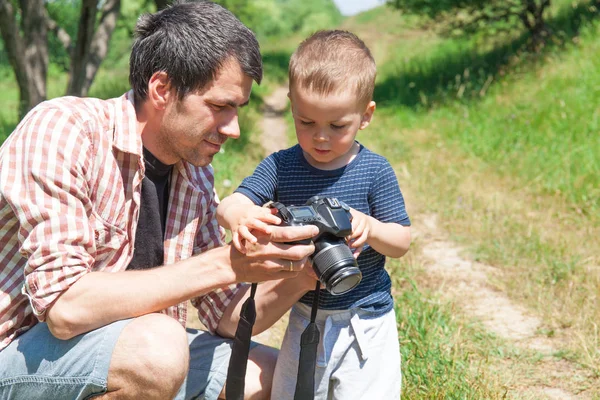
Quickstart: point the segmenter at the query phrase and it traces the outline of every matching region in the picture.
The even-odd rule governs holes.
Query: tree
[[[520,22],[531,34],[532,42],[536,48],[543,42],[547,33],[547,29],[544,18],[545,11],[549,8],[551,1],[547,0],[388,0],[388,4],[405,11],[418,14],[425,14],[433,18],[442,16],[445,20],[449,21],[448,29],[459,29],[463,31],[472,31],[484,28],[494,22],[503,23],[505,28],[509,28]]]
[[[49,14],[44,0],[0,0],[0,31],[9,60],[15,74],[19,88],[19,116],[21,117],[38,103],[46,99],[46,85],[48,65],[48,32],[54,33],[70,55],[69,81],[66,92],[68,95],[86,96],[98,69],[108,50],[108,45],[119,15],[121,0],[104,0],[99,8],[99,0],[81,0],[77,37],[74,43],[71,37]],[[75,0],[63,0],[70,5],[75,6]]]

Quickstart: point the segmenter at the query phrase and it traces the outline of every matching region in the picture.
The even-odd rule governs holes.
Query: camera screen
[[[290,208],[291,215],[295,218],[301,218],[312,217],[315,215],[313,211],[312,207],[304,206],[300,206],[298,207]]]

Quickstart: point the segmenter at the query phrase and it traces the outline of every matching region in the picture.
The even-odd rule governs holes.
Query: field
[[[395,168],[413,224],[413,245],[404,258],[387,262],[393,281],[403,365],[403,399],[600,399],[600,303],[600,108],[597,103],[600,93],[600,27],[596,9],[587,2],[554,1],[548,22],[556,36],[539,54],[525,51],[525,34],[517,31],[502,35],[445,37],[437,34],[434,23],[424,24],[419,18],[381,7],[342,21],[341,28],[354,31],[365,40],[373,52],[379,68],[375,99],[377,107],[373,123],[356,138],[368,147],[387,157]],[[300,36],[263,44],[266,81],[253,91],[251,107],[244,111],[242,139],[227,144],[223,153],[214,160],[219,196],[228,195],[261,159],[265,152],[261,134],[264,105],[270,94],[285,84],[287,61]],[[123,51],[123,59],[102,70],[90,95],[109,98],[127,90],[127,54]],[[0,71],[0,141],[16,126],[17,88],[8,71]],[[278,140],[292,145],[294,137],[288,111],[279,117],[282,135]],[[65,84],[65,75],[51,72],[49,95],[57,97]],[[281,335],[280,324],[264,340],[276,346]]]

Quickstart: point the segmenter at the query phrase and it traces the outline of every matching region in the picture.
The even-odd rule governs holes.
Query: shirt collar
[[[115,107],[114,135],[113,142],[114,147],[124,152],[135,154],[142,157],[142,145],[141,134],[137,132],[137,119],[134,101],[133,89],[118,98]]]

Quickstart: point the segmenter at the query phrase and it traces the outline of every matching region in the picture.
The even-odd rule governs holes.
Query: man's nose
[[[219,125],[218,130],[219,133],[225,135],[230,138],[235,139],[240,138],[240,130],[237,112],[236,114],[230,117]]]

